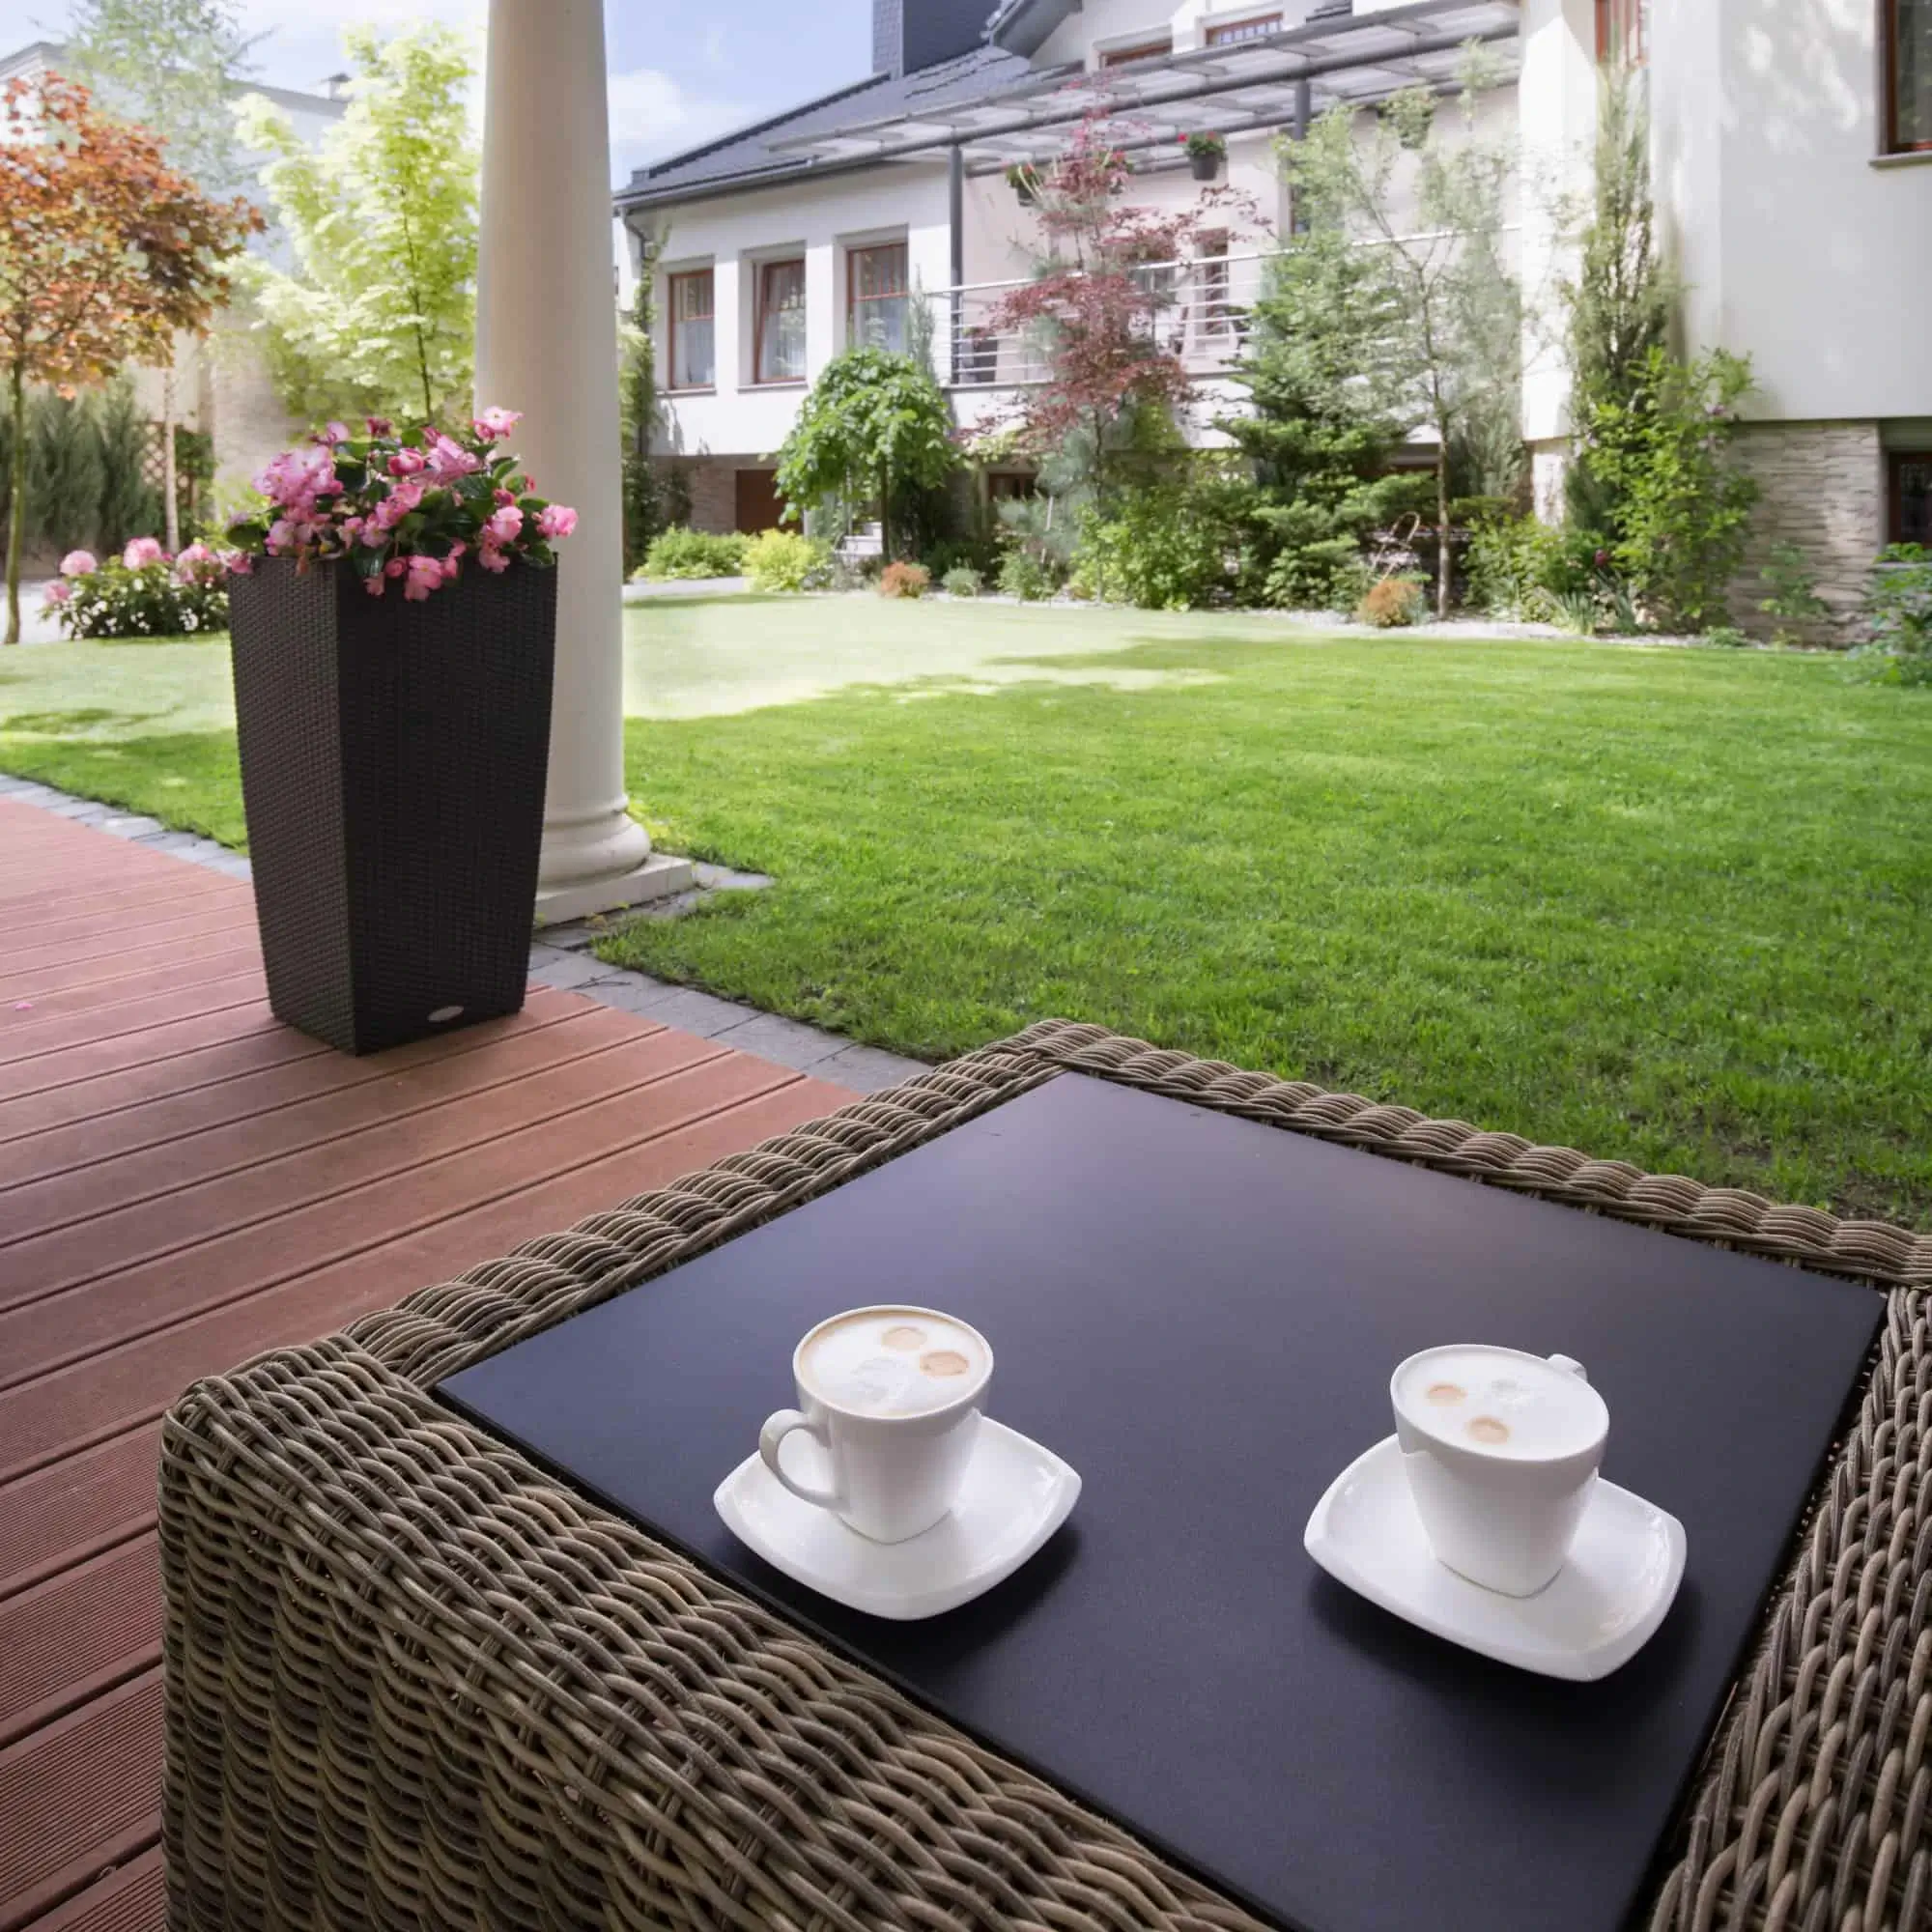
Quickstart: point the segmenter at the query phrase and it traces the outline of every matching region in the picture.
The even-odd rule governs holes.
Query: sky
[[[670,6],[659,0],[607,0],[613,178],[622,182],[634,166],[699,144],[865,75],[870,68],[870,6],[863,0],[715,0],[705,7]],[[245,30],[263,37],[254,53],[259,81],[306,91],[343,67],[340,29],[363,18],[390,27],[409,17],[437,17],[475,34],[480,46],[488,0],[420,0],[413,6],[353,0],[319,8],[313,0],[242,0],[237,11]],[[35,39],[60,39],[68,14],[66,0],[0,0],[0,54]]]

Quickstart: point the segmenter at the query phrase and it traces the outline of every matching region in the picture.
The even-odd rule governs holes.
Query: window
[[[1264,38],[1280,30],[1283,16],[1277,13],[1236,21],[1208,25],[1205,43],[1210,46],[1236,44],[1240,43]]]
[[[1103,69],[1118,67],[1168,55],[1172,49],[1171,34],[1132,45],[1102,50],[1098,57],[1098,65]]]
[[[1631,67],[1641,67],[1647,59],[1646,25],[1649,0],[1596,0],[1597,55],[1600,62],[1614,62]]]
[[[847,254],[847,347],[874,347],[904,354],[907,344],[907,250],[905,242],[853,248]]]
[[[1887,149],[1891,152],[1932,151],[1932,0],[1881,0],[1886,29]]]
[[[708,270],[673,274],[669,277],[669,386],[673,389],[706,388],[715,383],[713,271]]]
[[[804,381],[807,373],[806,346],[805,264],[802,259],[759,263],[757,272],[756,330],[754,350],[754,384],[770,384]]]
[[[1894,543],[1914,543],[1932,549],[1932,450],[1901,451],[1890,452],[1889,540]]]

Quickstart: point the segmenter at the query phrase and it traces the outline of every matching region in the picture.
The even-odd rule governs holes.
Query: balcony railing
[[[1252,252],[1147,265],[1134,271],[1156,298],[1145,324],[1155,343],[1178,356],[1192,373],[1208,376],[1229,367],[1239,355],[1255,303],[1263,292],[1271,253]],[[932,362],[941,382],[952,389],[999,388],[1049,381],[1051,368],[1045,330],[1038,325],[1003,328],[999,312],[1006,298],[1028,282],[1015,279],[924,292],[931,319]]]

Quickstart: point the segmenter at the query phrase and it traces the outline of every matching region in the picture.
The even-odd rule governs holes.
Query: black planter
[[[1209,184],[1217,178],[1222,164],[1222,156],[1210,154],[1207,155],[1190,154],[1188,158],[1193,179]]]
[[[231,584],[231,623],[238,733],[255,895],[271,1008],[279,1018],[345,1052],[362,1054],[520,1009],[526,980],[545,792],[555,628],[556,573],[515,564],[498,577],[471,568],[423,602],[407,603],[395,582],[377,599],[339,562],[298,572],[291,559],[264,559]]]

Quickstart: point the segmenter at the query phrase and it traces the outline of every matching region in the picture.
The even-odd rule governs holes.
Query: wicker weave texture
[[[1030,1774],[1001,1759],[428,1401],[428,1384],[944,1132],[1069,1065],[1293,1126],[1573,1199],[1584,1169],[1634,1217],[1679,1227],[1703,1202],[1616,1168],[1548,1151],[1055,1022],[521,1249],[310,1349],[284,1351],[189,1391],[165,1427],[161,1507],[168,1703],[167,1835],[171,1922],[181,1928],[497,1925],[1099,1928],[1244,1927],[1255,1921]],[[1932,1734],[1932,1538],[1924,1498],[1932,1445],[1932,1344],[1924,1295],[1899,1291],[1864,1406],[1772,1615],[1656,1906],[1655,1932],[1737,1927],[1918,1932],[1926,1913]],[[1924,1264],[1914,1236],[1866,1227],[1851,1238],[1896,1267]],[[1839,1271],[1889,1280],[1800,1220]]]
[[[234,585],[234,659],[240,749],[260,928],[271,1004],[278,1016],[344,1051],[365,1053],[518,1009],[524,997],[547,766],[557,575],[517,564],[499,577],[471,572],[424,602],[368,597],[345,565],[298,571],[289,559],[269,559]]]

